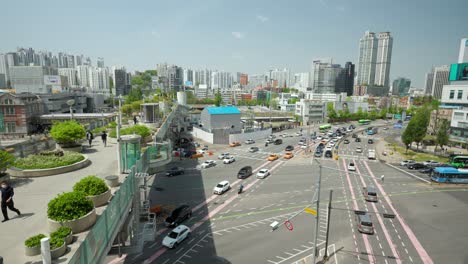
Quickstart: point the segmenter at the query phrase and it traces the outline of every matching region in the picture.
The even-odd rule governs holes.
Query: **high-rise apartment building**
[[[211,88],[211,79],[212,71],[207,69],[203,69],[205,70],[195,70],[193,74],[194,85],[197,86],[201,85],[205,85],[209,88]]]
[[[262,87],[267,84],[267,75],[261,74],[251,74],[253,75],[249,75],[249,82],[248,86],[251,88]]]
[[[89,69],[90,67],[86,65],[81,65],[76,67],[77,73],[77,77],[78,85],[85,87],[89,87],[90,85]]]
[[[231,88],[232,86],[232,80],[233,82],[232,74],[228,72],[220,71],[216,71],[212,72],[212,82],[211,80],[212,85],[212,89],[224,89]]]
[[[102,68],[106,67],[104,65],[104,59],[102,57],[98,57],[97,60],[97,66],[98,68]],[[78,56],[77,57],[78,59]]]
[[[193,87],[194,83],[193,80],[194,82],[193,70],[188,68],[184,68],[183,71],[183,85],[186,86]],[[191,83],[191,85],[187,85],[190,83]]]
[[[433,98],[438,99],[440,100],[442,95],[443,86],[447,84],[449,84],[449,80],[450,66],[448,65],[442,65],[444,66],[435,67],[430,73],[426,74],[425,89],[425,93],[429,95],[432,95]]]
[[[404,96],[408,95],[409,90],[411,85],[411,80],[406,78],[400,77],[393,81],[392,88],[392,93],[393,95]]]
[[[389,84],[389,80],[391,61],[393,43],[393,39],[390,34],[390,32],[380,32],[377,37],[375,33],[368,31],[366,31],[364,35],[360,40],[358,65],[357,80],[356,84],[360,86],[381,86],[388,90]]]
[[[298,73],[294,74],[294,77],[292,81],[294,88],[305,92],[306,90],[309,86],[309,78],[310,74],[307,72],[305,73]]]
[[[432,72],[427,73],[425,79],[425,85],[424,83],[425,93],[427,95],[431,95],[432,93],[432,89],[434,74],[433,70]]]
[[[113,73],[114,87],[112,93],[117,96],[122,95],[127,95],[128,93],[127,88],[128,80],[128,76],[125,68],[121,67],[123,68],[115,68],[113,69]]]
[[[79,85],[77,74],[77,69],[73,68],[59,68],[58,70],[58,74],[67,78],[67,79],[69,86],[74,87]]]
[[[460,49],[459,54],[458,63],[463,63],[468,62],[468,38],[462,38],[460,44]]]
[[[267,75],[269,75],[269,82],[276,81],[277,81],[277,84],[278,88],[284,88],[289,87],[290,83],[290,70],[287,68],[283,68],[285,69],[279,69],[269,70],[271,71],[267,72]]]
[[[311,85],[313,93],[321,93],[319,94],[328,93],[334,93],[338,90],[345,90],[339,87],[344,87],[344,69],[338,64],[332,64],[332,59],[327,59],[325,60],[317,60],[313,61],[312,69],[311,74]]]

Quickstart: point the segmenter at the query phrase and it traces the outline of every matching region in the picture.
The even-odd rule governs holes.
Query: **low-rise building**
[[[437,132],[437,128],[440,123],[440,119],[445,119],[449,121],[452,119],[453,111],[455,109],[459,109],[462,107],[454,106],[441,105],[438,110],[434,110],[431,112],[430,121],[427,132],[432,135],[435,135]]]
[[[442,91],[441,102],[443,105],[454,106],[468,107],[468,81],[458,81],[456,82],[452,82],[455,84],[444,85]]]
[[[325,121],[326,113],[326,103],[319,100],[312,100],[302,99],[296,103],[296,107],[295,114],[299,116],[304,124],[320,123]]]
[[[468,108],[463,108],[465,109],[454,109],[453,112],[450,125],[450,135],[449,137],[450,141],[460,143],[466,145],[464,146],[468,145]]]
[[[201,112],[200,121],[202,128],[206,131],[211,132],[216,129],[222,129],[227,130],[231,133],[240,133],[242,128],[241,123],[241,113],[236,106],[222,106],[218,107],[212,106],[207,107]]]

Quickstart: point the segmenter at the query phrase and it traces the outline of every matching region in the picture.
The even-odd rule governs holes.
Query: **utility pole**
[[[317,180],[317,188],[316,212],[317,212],[315,230],[315,234],[314,245],[315,247],[313,255],[313,264],[316,264],[316,260],[318,253],[317,245],[318,239],[319,224],[320,218],[320,207],[319,209],[320,201],[320,190],[321,184],[322,168],[321,164],[317,159],[313,159],[318,163],[319,167],[319,176]]]
[[[324,261],[328,259],[328,242],[329,238],[330,222],[331,209],[332,200],[332,196],[333,190],[330,190],[329,201],[327,214],[327,228],[325,244],[325,253],[323,259]]]
[[[120,142],[121,140],[120,134],[121,124],[121,102],[122,98],[120,94],[118,98],[118,104],[119,106],[118,111],[117,122],[116,133],[118,145],[117,148],[117,152],[118,158],[117,156],[119,174],[123,172],[122,164],[121,160],[121,156],[122,154]]]

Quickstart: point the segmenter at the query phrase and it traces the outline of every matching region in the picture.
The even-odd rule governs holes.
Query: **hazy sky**
[[[132,70],[155,68],[156,63],[165,62],[196,68],[203,67],[234,72],[261,73],[272,67],[278,68],[289,67],[294,72],[309,72],[312,59],[334,57],[334,62],[342,64],[348,60],[357,64],[359,39],[367,29],[375,32],[390,31],[394,38],[391,72],[391,79],[399,76],[408,77],[413,81],[412,86],[423,87],[425,74],[433,66],[457,62],[460,39],[468,36],[468,0],[310,0],[306,1],[254,0],[209,0],[193,1],[185,0],[145,1],[95,0],[65,1],[43,0],[39,1],[7,0],[1,2],[0,52],[14,51],[19,46],[88,55],[95,61],[98,56],[104,57],[106,65],[123,65]]]

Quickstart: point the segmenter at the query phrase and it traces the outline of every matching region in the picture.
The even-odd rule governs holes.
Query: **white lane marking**
[[[181,248],[175,252],[177,253],[175,254],[179,254],[180,251],[184,250],[183,246],[182,248]]]
[[[192,238],[188,243],[188,244],[192,243],[195,239],[196,238]]]
[[[393,168],[405,173],[422,181],[427,183],[431,183],[431,182],[427,180],[413,174],[399,168],[393,165],[386,163],[385,164]]]

